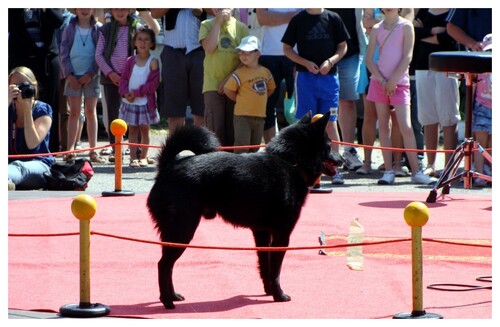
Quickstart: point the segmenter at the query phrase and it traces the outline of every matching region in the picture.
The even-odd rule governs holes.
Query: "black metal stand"
[[[473,139],[471,131],[473,99],[473,85],[477,79],[477,74],[491,73],[491,52],[471,52],[457,51],[455,52],[440,52],[432,53],[429,58],[429,65],[432,70],[458,73],[464,75],[466,83],[465,139],[463,143],[456,148],[452,156],[447,163],[440,177],[429,194],[426,201],[428,203],[435,203],[438,195],[438,189],[443,188],[442,194],[449,194],[452,183],[463,178],[464,184],[464,188],[469,189],[472,187],[472,178],[477,177],[491,182],[493,177],[478,173],[472,170],[472,161],[474,152],[479,151],[488,162],[492,163],[491,155],[482,148],[478,142]],[[458,172],[462,160],[464,160],[464,171]]]

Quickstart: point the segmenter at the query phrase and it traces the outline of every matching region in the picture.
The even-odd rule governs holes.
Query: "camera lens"
[[[18,87],[21,92],[21,95],[23,99],[25,99],[33,97],[35,94],[35,89],[32,85],[27,82],[24,82],[20,84],[19,83]]]

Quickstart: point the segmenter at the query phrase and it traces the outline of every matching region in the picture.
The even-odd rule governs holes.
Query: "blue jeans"
[[[24,161],[17,160],[8,164],[8,178],[16,185],[16,189],[32,190],[37,189],[41,189],[45,187],[46,183],[45,177],[42,175],[46,172],[50,173],[50,167],[42,161],[38,160]]]

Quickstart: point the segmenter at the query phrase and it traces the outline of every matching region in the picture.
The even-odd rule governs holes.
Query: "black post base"
[[[135,192],[127,190],[117,190],[113,191],[106,191],[102,192],[102,196],[104,197],[117,196],[134,196],[135,194]]]
[[[109,306],[102,304],[97,303],[95,304],[86,305],[76,304],[68,304],[61,307],[59,311],[60,315],[65,317],[82,318],[90,318],[101,317],[109,314],[111,310]]]

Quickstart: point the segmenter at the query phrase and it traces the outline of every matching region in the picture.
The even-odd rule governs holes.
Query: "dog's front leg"
[[[270,251],[257,251],[258,259],[258,263],[260,276],[263,282],[265,292],[268,296],[273,294],[270,281]],[[259,247],[269,247],[271,244],[271,233],[266,231],[258,231],[252,230],[256,246]]]
[[[270,291],[273,296],[274,301],[279,302],[286,302],[291,300],[291,297],[284,293],[280,285],[280,276],[282,264],[286,251],[280,252],[270,252],[270,272],[269,287],[268,285]],[[273,246],[280,247],[284,246],[288,246],[288,242],[286,242],[286,245],[276,245],[273,240]]]

